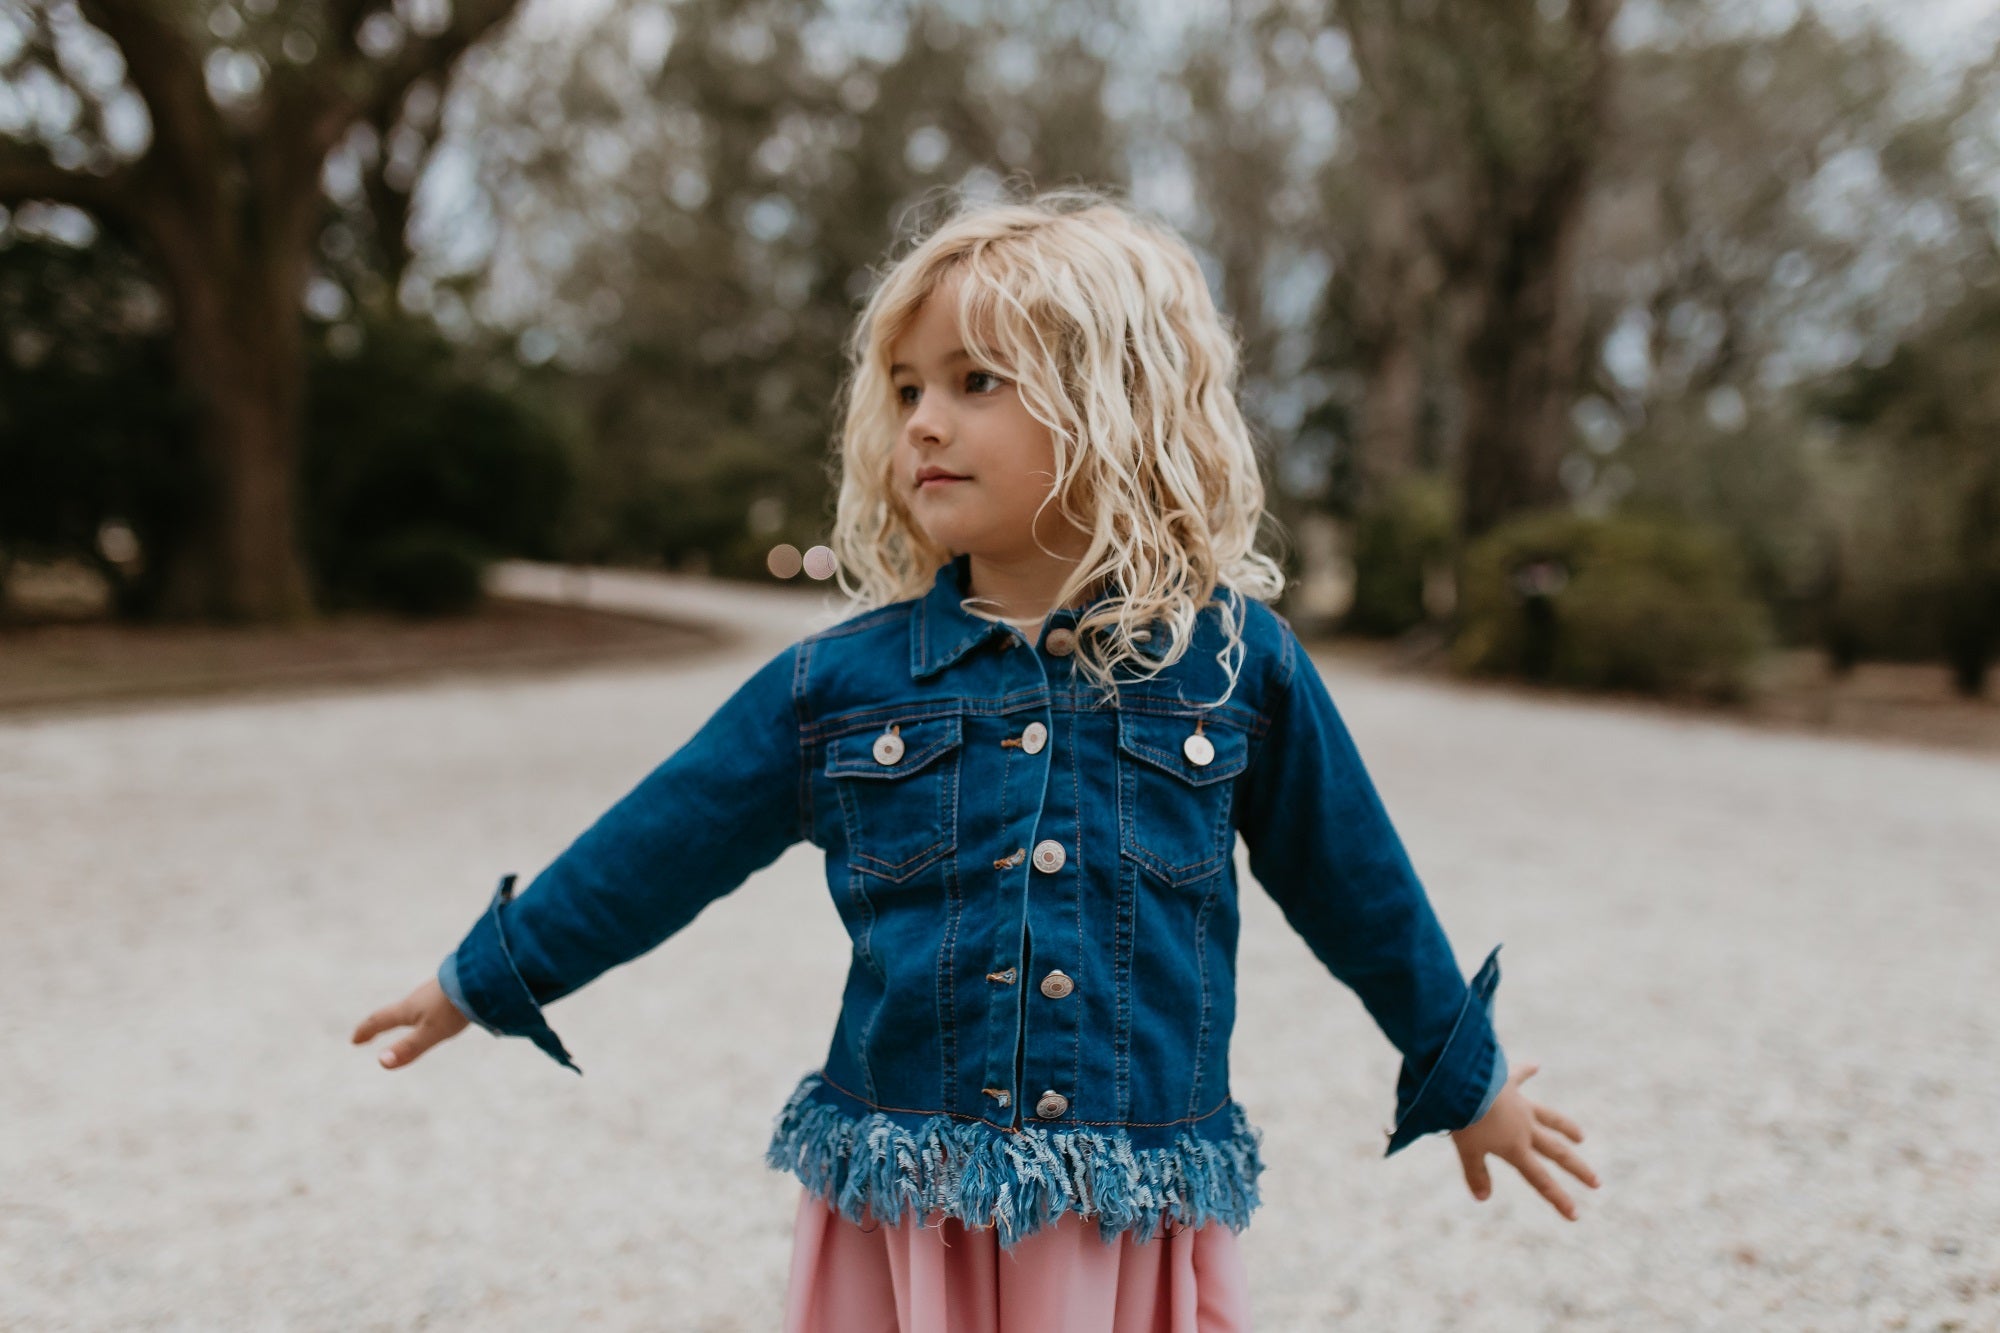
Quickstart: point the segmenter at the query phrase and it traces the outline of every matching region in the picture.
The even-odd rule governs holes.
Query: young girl
[[[782,1108],[767,1159],[802,1180],[785,1321],[790,1330],[1215,1331],[1247,1328],[1249,1303],[1236,1242],[1258,1201],[1259,1136],[1229,1092],[1240,834],[1255,878],[1333,975],[1354,990],[1403,1058],[1386,1154],[1436,1130],[1452,1133],[1470,1192],[1489,1197],[1488,1154],[1511,1163],[1567,1218],[1577,1213],[1544,1158],[1595,1188],[1573,1121],[1521,1093],[1490,1025],[1498,946],[1468,984],[1322,681],[1287,622],[1267,607],[1283,577],[1253,543],[1265,515],[1257,462],[1235,399],[1236,351],[1192,254],[1174,234],[1101,194],[1070,189],[1020,204],[963,206],[885,272],[856,325],[841,437],[842,476],[833,544],[859,612],[767,661],[691,738],[580,836],[516,898],[511,874],[434,980],[363,1021],[352,1040],[411,1025],[380,1059],[394,1069],[471,1023],[529,1039],[574,1070],[542,1007],[654,947],[799,839],[824,849],[831,896],[853,940],[852,963],[829,1054]]]

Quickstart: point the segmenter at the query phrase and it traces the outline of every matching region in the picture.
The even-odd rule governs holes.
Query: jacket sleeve
[[[1237,823],[1248,848],[1251,871],[1321,962],[1358,996],[1378,1027],[1403,1056],[1396,1089],[1396,1112],[1385,1155],[1392,1155],[1425,1133],[1463,1128],[1483,1116],[1506,1078],[1505,1060],[1490,1020],[1500,949],[1497,943],[1468,985],[1462,976],[1453,951],[1326,686],[1288,624],[1280,621],[1283,642],[1270,729],[1242,779]]]
[[[556,1061],[582,1074],[545,1019],[542,1007],[580,988],[603,972],[649,951],[690,922],[707,904],[728,893],[808,833],[805,825],[800,730],[794,702],[799,646],[795,644],[762,666],[683,744],[583,832],[516,896],[512,873],[502,878],[485,911],[438,971],[448,997],[474,1022],[498,1035],[527,1036]]]

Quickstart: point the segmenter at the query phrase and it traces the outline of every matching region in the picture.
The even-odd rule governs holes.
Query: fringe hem
[[[791,1172],[853,1223],[922,1221],[935,1209],[974,1228],[996,1227],[1003,1250],[1069,1212],[1098,1218],[1100,1237],[1108,1243],[1129,1231],[1143,1244],[1168,1221],[1194,1227],[1217,1221],[1240,1233],[1259,1202],[1257,1179],[1265,1166],[1258,1152],[1261,1136],[1233,1100],[1227,1110],[1231,1132],[1225,1140],[1205,1140],[1184,1129],[1167,1148],[1135,1149],[1121,1131],[1034,1129],[1005,1134],[981,1123],[934,1116],[908,1127],[877,1111],[858,1118],[811,1096],[824,1082],[816,1072],[804,1078],[781,1113],[765,1159],[770,1167]]]

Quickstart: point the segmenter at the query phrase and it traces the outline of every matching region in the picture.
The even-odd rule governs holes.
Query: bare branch
[[[521,0],[455,0],[450,23],[443,31],[428,37],[411,37],[397,54],[379,65],[364,58],[354,49],[353,28],[371,7],[371,0],[342,0],[329,8],[336,48],[313,79],[275,83],[269,90],[271,115],[280,123],[306,126],[302,139],[266,136],[253,168],[268,198],[283,205],[285,225],[306,226],[310,220],[303,212],[318,195],[310,187],[325,157],[357,120],[368,120],[384,140],[400,118],[403,99],[415,83],[428,76],[442,88],[459,57],[513,15]],[[382,199],[373,199],[380,217]]]
[[[509,18],[519,6],[521,0],[454,0],[451,24],[443,32],[431,37],[412,38],[378,75],[361,111],[379,123],[394,124],[396,110],[412,85],[427,75],[435,75],[442,88],[449,72],[464,52]]]
[[[223,126],[207,91],[200,57],[183,32],[146,0],[78,0],[84,18],[116,42],[126,62],[130,78],[146,104],[153,127],[155,149],[175,161],[170,174],[187,185],[219,178],[226,143]]]
[[[335,61],[347,61],[360,56],[356,35],[362,20],[376,4],[378,0],[326,0],[325,8],[327,31]]]
[[[433,75],[441,87],[462,54],[512,15],[521,0],[454,0],[451,22],[444,31],[429,37],[410,36],[397,54],[379,63],[362,56],[354,44],[354,30],[374,5],[374,0],[336,0],[328,6],[328,24],[335,47],[309,84],[285,91],[290,105],[273,111],[309,127],[305,142],[321,157],[335,146],[357,119],[366,119],[380,127],[393,127],[399,118],[402,99],[418,80]]]
[[[412,256],[407,234],[412,205],[412,190],[406,185],[400,186],[391,182],[389,175],[391,136],[402,116],[402,109],[400,105],[385,110],[371,125],[382,147],[376,165],[364,173],[362,182],[386,279],[394,290],[411,264]],[[426,135],[425,156],[435,147],[436,135]]]
[[[437,78],[440,89],[458,59],[520,8],[520,0],[457,0],[452,9],[452,25],[437,36],[410,43],[382,76],[374,100],[376,113],[398,105],[414,83],[430,73]]]
[[[117,212],[121,206],[129,168],[100,176],[58,167],[43,146],[0,137],[0,204],[12,205],[32,199],[64,203],[103,213]]]

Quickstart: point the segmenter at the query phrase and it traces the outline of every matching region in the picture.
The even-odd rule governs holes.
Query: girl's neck
[[[1072,567],[1071,563],[1056,561],[1037,552],[1029,558],[1015,561],[994,560],[974,554],[969,558],[968,596],[978,598],[983,607],[1003,617],[1019,619],[1044,616],[1055,608],[1056,598]]]

